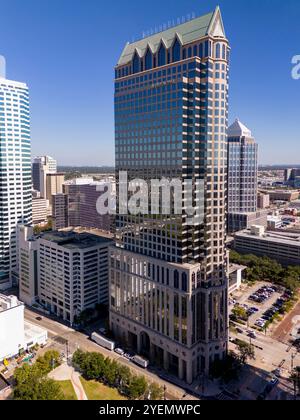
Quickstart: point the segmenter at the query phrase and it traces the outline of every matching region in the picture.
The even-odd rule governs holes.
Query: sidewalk
[[[85,392],[80,380],[80,374],[74,370],[74,368],[67,365],[67,363],[64,363],[56,369],[49,374],[49,378],[59,382],[60,381],[64,381],[69,380],[72,384],[78,400],[88,400],[88,399]]]

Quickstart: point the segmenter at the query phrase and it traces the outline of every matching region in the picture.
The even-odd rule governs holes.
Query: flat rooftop
[[[23,303],[19,301],[17,297],[15,296],[8,296],[1,294],[0,295],[0,313],[17,307],[23,305]]]
[[[110,244],[113,240],[112,238],[103,235],[99,235],[92,233],[84,232],[80,233],[73,231],[55,231],[53,232],[48,232],[41,235],[42,239],[55,243],[60,246],[61,246],[70,250],[91,248],[100,244]]]
[[[300,247],[300,234],[296,233],[286,232],[288,231],[282,232],[267,232],[265,233],[261,236],[252,234],[250,230],[246,230],[241,232],[236,233],[235,237],[238,238],[242,238],[253,239],[261,241],[271,242],[279,244],[292,246],[296,246]]]

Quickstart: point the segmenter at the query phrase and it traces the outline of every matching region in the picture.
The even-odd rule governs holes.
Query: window
[[[182,290],[185,292],[187,292],[188,286],[187,278],[187,274],[185,273],[183,273],[182,276]]]
[[[162,45],[161,45],[159,50],[158,53],[158,65],[159,67],[162,66],[166,65],[166,51],[164,46]]]
[[[150,50],[151,49],[148,49],[145,57],[145,70],[149,70],[152,69],[152,54]]]
[[[173,46],[172,53],[172,61],[175,62],[180,61],[180,57],[181,47],[179,42],[177,38]]]
[[[137,53],[135,53],[133,60],[133,72],[134,74],[139,72],[140,71],[139,66],[140,68],[140,61]]]
[[[219,43],[217,43],[216,46],[216,59],[220,59],[221,57],[221,47]]]
[[[174,272],[174,288],[179,289],[179,273],[176,269]]]

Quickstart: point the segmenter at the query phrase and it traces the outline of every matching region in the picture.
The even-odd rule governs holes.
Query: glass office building
[[[257,205],[258,183],[258,145],[255,141],[250,130],[237,119],[228,129],[228,230],[230,233],[251,227],[250,224],[261,224],[266,225],[267,221],[267,213],[264,211],[257,211]]]
[[[115,126],[117,191],[116,246],[111,249],[110,288],[110,321],[113,332],[129,345],[155,362],[190,383],[198,375],[209,370],[211,363],[225,356],[227,350],[228,328],[227,295],[227,261],[225,245],[226,218],[227,174],[228,73],[229,49],[219,8],[213,12],[125,46],[115,71]],[[151,180],[178,179],[189,186],[181,196],[182,213],[178,214],[173,210],[168,214],[164,210],[162,196],[156,213],[141,201],[141,211],[136,214],[121,214],[120,192],[125,187],[118,175],[126,171],[128,182],[139,179],[146,181],[150,189]],[[189,224],[188,202],[192,202],[198,216]]]
[[[32,204],[31,157],[30,126],[29,101],[28,90],[26,84],[8,80],[0,76],[0,290],[11,286],[17,270],[18,260],[17,228],[18,224],[24,224],[31,223],[32,215]]]

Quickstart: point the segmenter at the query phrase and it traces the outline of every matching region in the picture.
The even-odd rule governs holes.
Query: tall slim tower
[[[26,84],[14,81],[6,80],[5,74],[2,70],[0,80],[0,291],[11,286],[17,269],[17,225],[31,223],[32,214],[31,193],[31,153],[30,130],[29,98]]]
[[[115,70],[115,125],[117,188],[116,247],[111,248],[110,287],[110,323],[115,335],[162,367],[190,383],[201,373],[207,373],[213,361],[223,358],[227,351],[228,327],[227,293],[228,289],[226,252],[225,247],[227,171],[228,71],[229,49],[219,8],[213,12],[125,46]],[[183,183],[192,182],[189,195],[200,216],[196,223],[190,224],[187,217],[187,194],[182,196],[182,214],[164,214],[162,204],[156,214],[146,214],[145,208],[138,214],[121,214],[120,208],[124,206],[120,194],[125,189],[118,172],[127,172],[128,182],[137,179],[145,180],[149,186],[151,179],[180,179]]]
[[[266,224],[267,220],[266,211],[257,211],[258,179],[258,145],[255,141],[250,130],[237,119],[228,129],[228,231],[232,233],[239,230],[245,229],[255,224]]]

